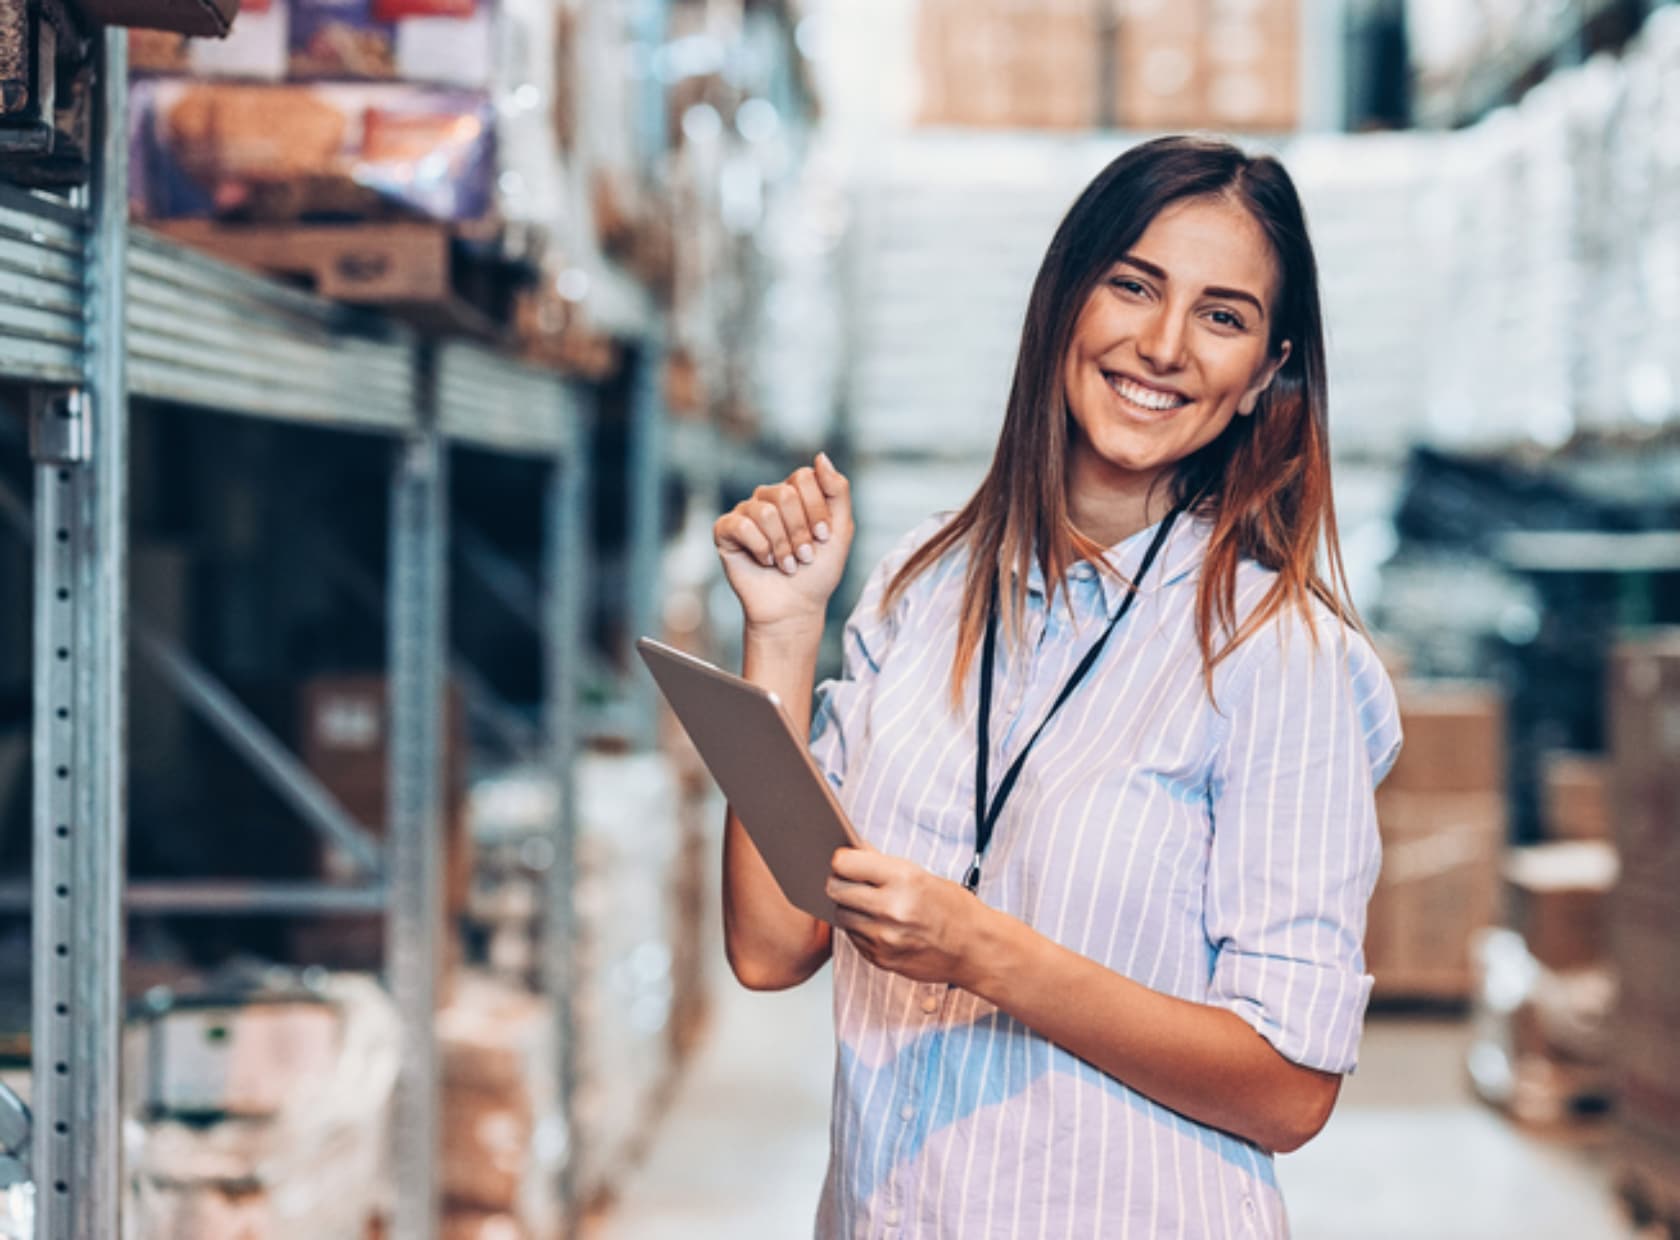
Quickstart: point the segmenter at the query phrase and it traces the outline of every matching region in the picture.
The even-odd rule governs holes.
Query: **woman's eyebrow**
[[[1264,319],[1266,310],[1260,299],[1254,295],[1243,290],[1219,286],[1209,286],[1203,290],[1203,295],[1221,299],[1247,301]],[[1165,283],[1169,282],[1169,277],[1165,270],[1152,263],[1127,253],[1119,261],[1137,268],[1156,279]]]

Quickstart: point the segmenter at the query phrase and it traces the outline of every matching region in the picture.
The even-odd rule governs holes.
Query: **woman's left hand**
[[[846,931],[860,952],[871,964],[918,982],[947,984],[967,988],[973,983],[971,964],[987,907],[962,885],[937,877],[914,863],[871,850],[844,848],[834,853],[826,892],[840,908],[837,926]]]

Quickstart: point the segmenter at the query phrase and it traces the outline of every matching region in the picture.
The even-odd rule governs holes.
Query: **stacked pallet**
[[[1605,840],[1574,840],[1542,843],[1510,850],[1503,863],[1505,928],[1490,932],[1479,945],[1480,975],[1475,1013],[1476,1035],[1468,1063],[1472,1084],[1483,1098],[1525,1124],[1551,1127],[1602,1114],[1611,1103],[1611,1074],[1608,1062],[1617,983],[1608,950],[1608,915],[1618,867],[1614,848]]]
[[[1557,750],[1543,760],[1542,841],[1507,850],[1500,867],[1503,882],[1502,927],[1484,934],[1476,947],[1475,1036],[1468,1063],[1471,1081],[1480,1096],[1521,1122],[1534,1126],[1554,1126],[1601,1114],[1611,1102],[1610,1046],[1617,980],[1608,944],[1611,904],[1619,866],[1611,841],[1603,759]]]
[[[385,1144],[400,1055],[401,1029],[391,1002],[373,980],[340,974],[310,987],[278,973],[256,985],[193,996],[153,992],[129,1025],[124,1044],[127,1214],[136,1236],[191,1240],[275,1240],[298,1236],[358,1238],[386,1212]]]
[[[1680,906],[1674,895],[1680,888],[1680,632],[1670,631],[1622,644],[1613,654],[1609,698],[1614,836],[1622,871],[1610,915],[1610,946],[1620,980],[1611,1063],[1616,1093],[1616,1167],[1621,1186],[1638,1217],[1660,1216],[1672,1231],[1680,1231],[1680,1041]]]
[[[543,1000],[525,990],[472,972],[462,977],[450,1005],[439,1013],[437,1027],[442,1079],[442,1188],[445,1236],[503,1237],[507,1240],[552,1240],[560,1229],[559,1169],[567,1141],[560,1113],[556,1066],[559,1062],[550,1010]]]
[[[1470,946],[1476,933],[1495,921],[1499,889],[1498,864],[1505,837],[1504,757],[1504,709],[1498,692],[1483,684],[1403,680],[1398,687],[1405,743],[1395,765],[1377,792],[1377,808],[1385,858],[1369,910],[1366,944],[1367,967],[1375,979],[1374,995],[1381,1000],[1422,999],[1462,1003],[1474,989]]]

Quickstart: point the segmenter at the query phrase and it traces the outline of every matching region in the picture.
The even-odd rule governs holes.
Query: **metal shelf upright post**
[[[567,1137],[559,1190],[568,1234],[576,1222],[576,1099],[579,1072],[573,997],[577,979],[575,894],[578,799],[576,785],[583,619],[580,571],[585,549],[584,529],[588,496],[583,451],[558,452],[550,466],[545,498],[543,636],[549,758],[559,778],[559,801],[553,852],[548,873],[543,972],[558,1040],[560,1107]]]
[[[390,834],[387,846],[389,893],[386,922],[387,977],[405,1027],[393,1126],[396,1179],[395,1234],[405,1240],[435,1240],[438,1226],[438,1174],[441,1097],[434,1023],[437,972],[444,950],[442,922],[443,746],[440,722],[444,707],[443,669],[447,658],[446,620],[447,454],[436,426],[437,360],[434,347],[421,346],[418,381],[422,424],[398,450],[393,474],[390,514],[389,692],[392,729],[389,748]]]
[[[125,781],[127,399],[123,334],[126,268],[126,33],[110,30],[98,50],[97,159],[81,230],[86,301],[80,387],[35,406],[32,440],[35,461],[34,790],[32,1053],[34,1128],[32,1150],[39,1240],[107,1240],[118,1235],[120,1185],[119,1108],[120,975],[123,934],[121,894],[126,826]]]

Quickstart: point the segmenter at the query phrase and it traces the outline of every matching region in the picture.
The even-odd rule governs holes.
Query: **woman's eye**
[[[1231,311],[1220,309],[1211,312],[1210,318],[1220,326],[1240,330],[1245,326],[1242,319]]]
[[[1147,291],[1139,281],[1125,277],[1116,277],[1110,280],[1110,284],[1119,290],[1137,295],[1141,295]]]

